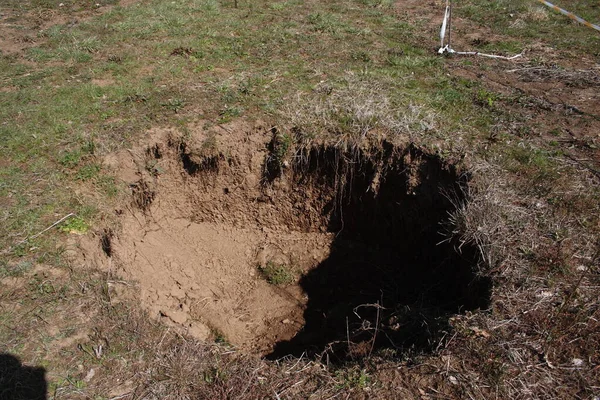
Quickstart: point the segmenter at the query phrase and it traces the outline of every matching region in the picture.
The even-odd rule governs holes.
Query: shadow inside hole
[[[108,257],[112,257],[113,250],[112,249],[112,240],[113,234],[112,230],[108,229],[105,229],[101,236],[100,241],[101,248],[106,256]]]
[[[443,193],[454,193],[460,197],[462,182],[454,169],[443,165],[439,159],[409,149],[403,157],[388,155],[388,168],[380,179],[377,195],[369,188],[377,171],[374,164],[359,155],[356,169],[349,180],[338,204],[333,207],[328,227],[331,232],[339,232],[331,247],[329,257],[302,278],[300,284],[309,299],[304,313],[305,325],[292,340],[277,343],[268,359],[277,359],[287,355],[300,356],[304,353],[311,356],[328,354],[329,362],[342,362],[365,357],[386,348],[399,355],[408,349],[419,352],[433,351],[449,328],[448,319],[455,314],[489,306],[491,281],[474,273],[478,258],[476,248],[464,244],[459,253],[454,243],[446,241],[440,233],[442,223],[455,206]],[[331,167],[340,172],[344,166],[323,159],[308,168],[307,173],[322,177],[331,173]],[[326,152],[311,157],[322,157]]]

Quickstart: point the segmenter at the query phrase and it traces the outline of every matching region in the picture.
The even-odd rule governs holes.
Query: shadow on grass
[[[9,354],[0,354],[0,400],[45,400],[47,392],[47,384],[45,376],[46,370],[40,367],[29,367],[22,364],[19,359]]]

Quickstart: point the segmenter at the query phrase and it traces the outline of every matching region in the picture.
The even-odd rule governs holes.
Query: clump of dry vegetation
[[[330,141],[341,148],[346,149],[366,144],[367,138],[388,136],[394,140],[414,138],[436,129],[439,118],[432,109],[412,103],[416,99],[408,99],[404,104],[394,103],[388,96],[386,86],[392,83],[364,75],[347,73],[339,82],[319,82],[311,92],[298,94],[286,107],[281,117],[284,124],[291,127],[299,146],[308,146],[319,141]]]

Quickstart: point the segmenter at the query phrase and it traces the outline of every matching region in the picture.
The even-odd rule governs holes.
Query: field
[[[278,1],[214,0],[2,0],[0,12],[0,399],[562,399],[600,399],[600,34],[532,0],[459,1],[452,6],[451,48],[514,58],[491,58],[480,55],[437,54],[446,1],[382,0]],[[558,5],[596,24],[600,21],[600,6],[591,1],[561,0]]]

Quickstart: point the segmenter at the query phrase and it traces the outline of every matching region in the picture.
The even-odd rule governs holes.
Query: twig
[[[110,400],[117,400],[122,399],[132,394],[131,392],[128,392],[122,395],[110,398]]]
[[[367,356],[368,360],[370,358],[374,348],[378,331],[379,321],[380,315],[380,311],[381,307],[379,307],[379,303],[377,303],[378,307],[377,306],[376,323],[375,330],[371,346],[368,357]]]
[[[459,51],[448,51],[448,53],[452,54],[463,55],[467,55],[478,56],[497,59],[509,60],[513,60],[522,57],[522,53],[512,56],[505,56],[490,54],[483,53],[471,51],[465,51],[467,52]]]
[[[350,348],[350,341],[349,328],[348,317],[346,316],[347,339],[347,344],[349,350]]]

